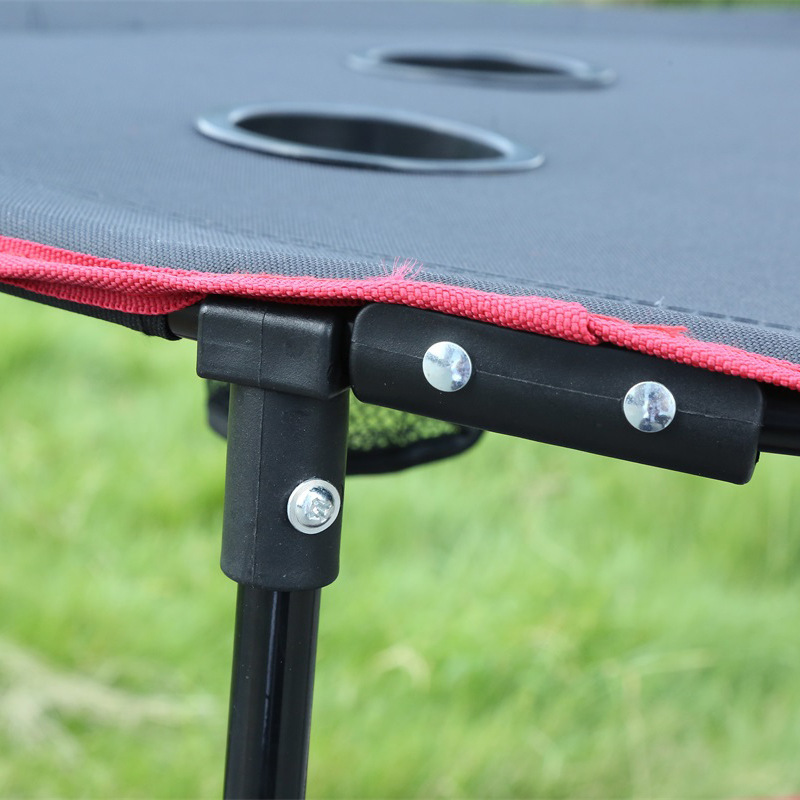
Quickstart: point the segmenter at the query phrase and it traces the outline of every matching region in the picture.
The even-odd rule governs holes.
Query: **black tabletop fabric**
[[[800,364],[800,13],[536,7],[504,4],[359,2],[63,2],[0,2],[0,235],[135,264],[220,274],[257,273],[349,280],[377,276],[398,258],[418,261],[417,280],[513,296],[531,295],[578,302],[592,312],[642,324],[686,326],[693,337]],[[532,171],[472,174],[414,174],[311,163],[231,147],[201,136],[194,127],[196,116],[242,105],[276,102],[353,104],[432,115],[494,131],[546,156],[546,164]],[[347,56],[374,45],[526,49],[580,58],[616,70],[617,83],[600,89],[525,89],[363,74],[348,67]]]

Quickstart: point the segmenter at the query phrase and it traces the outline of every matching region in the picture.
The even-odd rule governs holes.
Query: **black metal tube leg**
[[[337,311],[214,300],[202,306],[198,323],[198,374],[231,383],[227,431],[228,444],[221,561],[223,572],[239,585],[237,607],[224,797],[239,800],[304,798],[318,622],[320,589],[337,578],[347,450],[349,392],[345,367],[346,319]]]
[[[305,790],[315,658],[319,612],[320,590],[280,592],[240,585],[238,591],[225,783],[225,798],[304,798]]]
[[[343,495],[346,452],[348,396],[346,392],[325,400],[248,387],[232,386],[229,417],[228,454],[222,557],[222,569],[239,584],[238,594],[225,785],[225,798],[240,799],[304,798],[305,789],[320,589],[337,577],[341,520],[320,532],[303,532],[295,528],[288,517],[287,501],[294,488],[308,479],[326,479]]]

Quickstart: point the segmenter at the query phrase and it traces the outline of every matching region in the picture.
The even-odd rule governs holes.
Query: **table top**
[[[613,341],[599,332],[607,316],[656,335],[713,344],[775,361],[785,386],[800,378],[800,283],[800,135],[800,14],[787,11],[609,9],[403,2],[85,2],[0,3],[0,218],[0,280],[34,292],[135,314],[162,314],[211,292],[349,302],[361,299],[402,302],[589,341],[589,334],[565,335],[593,319],[590,335]],[[314,162],[233,147],[197,133],[196,118],[239,107],[270,104],[355,109],[429,117],[487,130],[546,158],[537,169],[469,172],[402,171]],[[618,79],[607,85],[581,88],[548,81],[546,68],[531,84],[448,79],[447,74],[357,70],[348,59],[375,46],[430,53],[557,54],[614,70]],[[624,336],[616,343],[647,349]]]

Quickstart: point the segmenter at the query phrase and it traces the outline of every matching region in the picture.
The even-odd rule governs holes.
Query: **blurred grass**
[[[800,465],[787,458],[765,456],[750,486],[736,487],[501,437],[488,437],[476,450],[456,459],[393,476],[352,479],[348,485],[341,577],[323,596],[309,797],[725,798],[785,795],[800,790],[800,635]],[[235,588],[217,570],[225,446],[204,427],[202,386],[193,374],[193,345],[158,340],[7,297],[0,297],[0,797],[219,797]]]

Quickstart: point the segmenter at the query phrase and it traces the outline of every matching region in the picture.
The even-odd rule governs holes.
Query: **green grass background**
[[[348,483],[341,577],[323,596],[309,791],[310,797],[743,798],[800,792],[800,462],[766,455],[751,485],[738,487],[492,435],[473,451],[456,459],[388,477],[355,478]],[[203,386],[193,373],[193,345],[157,340],[5,296],[0,301],[0,797],[212,797],[220,794],[235,587],[218,570],[225,445],[204,427]]]
[[[341,578],[323,594],[309,784],[310,798],[739,798],[800,793],[800,462],[765,455],[750,485],[737,487],[498,436],[487,436],[477,449],[459,458],[388,477],[353,478],[348,482]],[[225,445],[205,428],[202,383],[193,375],[193,345],[152,340],[112,326],[0,296],[0,798],[183,798],[220,796],[235,588],[218,570]]]

